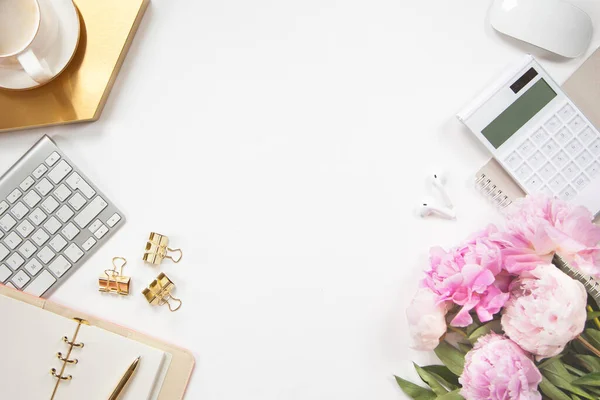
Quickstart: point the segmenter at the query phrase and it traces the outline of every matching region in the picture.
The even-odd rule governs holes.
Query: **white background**
[[[216,1],[152,1],[99,122],[0,135],[0,170],[5,170],[46,132],[127,215],[129,223],[52,295],[51,299],[191,349],[198,361],[187,394],[187,399],[404,399],[393,379],[393,373],[415,379],[410,360],[432,361],[434,357],[410,350],[404,311],[416,289],[431,245],[451,246],[488,222],[500,220],[497,212],[471,187],[474,173],[489,158],[484,148],[453,116],[509,63],[532,51],[555,79],[562,83],[584,59],[563,60],[495,33],[487,23],[488,0],[343,0],[224,0]],[[421,219],[414,214],[415,205],[431,191],[424,178],[435,164],[448,172],[448,189],[456,205],[458,220]],[[133,295],[125,299],[97,293],[97,277],[116,255],[130,259],[125,273],[133,277]],[[149,306],[139,292],[162,270],[171,277],[184,304],[178,313]],[[164,233],[185,252],[181,264],[164,263],[160,268],[145,265],[140,261],[149,231]],[[596,22],[600,21],[600,3],[594,0],[576,1]],[[600,43],[600,35],[596,34],[588,54]]]

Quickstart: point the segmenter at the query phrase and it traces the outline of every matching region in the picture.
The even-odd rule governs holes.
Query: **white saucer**
[[[56,40],[52,47],[58,49],[45,58],[51,70],[57,72],[56,77],[67,67],[73,56],[77,48],[80,35],[80,24],[78,12],[75,5],[72,0],[53,0],[51,3],[54,8],[58,22],[58,32]],[[23,90],[35,88],[44,85],[35,81],[26,74],[24,70],[16,67],[12,68],[2,67],[0,70],[0,89]]]

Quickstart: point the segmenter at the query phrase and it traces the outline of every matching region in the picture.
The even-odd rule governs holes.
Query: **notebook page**
[[[130,365],[137,357],[142,356],[136,371],[119,400],[147,400],[151,398],[157,384],[157,377],[161,374],[165,353],[162,351],[119,335],[96,327],[83,325],[76,341],[84,343],[83,349],[73,349],[73,356],[80,360],[76,365],[67,365],[67,373],[73,376],[72,380],[62,383],[55,400],[80,400],[84,392],[86,400],[106,400]]]
[[[1,395],[2,399],[49,399],[57,380],[50,373],[50,368],[56,368],[60,371],[61,364],[56,355],[59,350],[64,352],[65,344],[62,340],[63,336],[72,336],[77,325],[74,321],[46,311],[42,309],[8,297],[0,295],[0,343],[2,343],[3,360],[0,364],[0,386],[2,390]]]

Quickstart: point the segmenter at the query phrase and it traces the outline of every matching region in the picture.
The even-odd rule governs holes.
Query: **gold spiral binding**
[[[62,361],[71,364],[76,364],[78,363],[78,359],[68,359],[65,357],[62,356],[64,355],[60,352],[57,352],[57,358]]]
[[[82,348],[84,347],[84,343],[77,343],[70,341],[69,340],[67,336],[63,336],[62,340],[69,345],[75,347]]]
[[[54,400],[60,383],[66,381],[73,379],[72,375],[65,374],[66,365],[74,365],[78,363],[78,359],[74,358],[72,360],[71,356],[73,349],[77,348],[81,349],[85,344],[76,342],[78,334],[82,324],[89,324],[84,320],[80,318],[75,318],[77,326],[71,340],[66,336],[62,336],[62,341],[68,345],[68,350],[66,356],[61,352],[56,353],[57,358],[62,362],[62,366],[59,372],[56,367],[50,370],[51,375],[57,379],[50,400]]]
[[[57,370],[54,368],[52,368],[50,372],[51,372],[52,375],[60,380],[70,380],[72,379],[72,375],[63,376],[57,373]]]

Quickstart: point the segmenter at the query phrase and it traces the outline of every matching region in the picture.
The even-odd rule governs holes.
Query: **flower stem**
[[[600,329],[600,319],[598,318],[594,318],[593,320],[598,329]],[[588,311],[592,312],[594,311],[592,307],[588,305],[587,308]]]
[[[469,336],[462,330],[458,328],[451,326],[449,326],[449,330],[453,331],[453,332],[457,333],[466,338]]]
[[[589,350],[593,353],[598,357],[600,357],[600,350],[597,349],[585,339],[581,336],[578,336],[577,339],[579,341]]]

